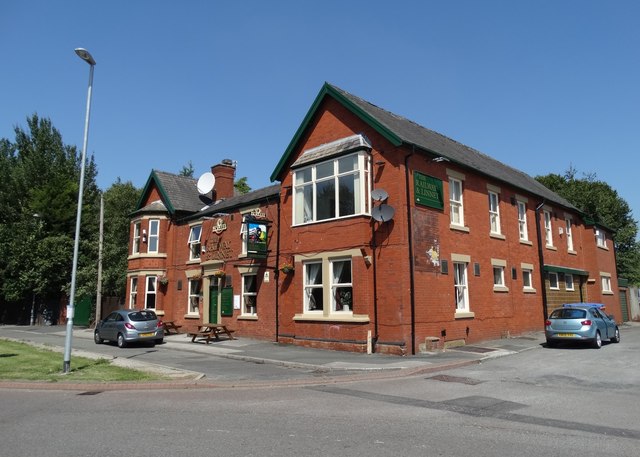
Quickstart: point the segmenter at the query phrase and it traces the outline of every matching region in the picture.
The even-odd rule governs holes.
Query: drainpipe
[[[410,277],[410,301],[411,323],[411,355],[415,355],[415,291],[414,270],[413,259],[412,236],[411,211],[410,190],[408,161],[410,157],[414,155],[416,146],[412,145],[411,153],[405,156],[404,164],[405,166],[405,174],[407,214],[408,238],[408,254]]]
[[[280,246],[281,228],[280,230],[281,214],[281,197],[278,193],[277,212],[277,218],[278,224],[276,246],[276,258],[274,276],[275,284],[275,341],[279,343],[279,268]]]
[[[535,213],[536,231],[538,247],[538,252],[540,268],[541,283],[543,306],[543,322],[545,322],[548,316],[548,310],[546,288],[545,276],[544,267],[544,257],[542,241],[542,236],[540,226],[540,209],[545,205],[544,199],[535,209]]]
[[[372,219],[371,226],[371,237],[372,257],[373,279],[373,284],[374,294],[373,298],[374,302],[374,334],[372,342],[372,352],[375,353],[376,351],[376,345],[379,337],[378,328],[378,305],[377,282],[377,271],[376,250],[377,244],[375,238],[375,232],[374,228],[375,224]]]

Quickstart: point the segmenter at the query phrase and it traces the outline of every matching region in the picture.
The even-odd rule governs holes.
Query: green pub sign
[[[436,178],[414,171],[414,189],[415,203],[418,205],[430,207],[442,210],[444,208],[443,191],[443,186],[442,181]]]

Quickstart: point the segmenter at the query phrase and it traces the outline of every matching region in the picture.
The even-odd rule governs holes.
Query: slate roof
[[[558,204],[566,208],[577,209],[569,202],[544,186],[532,177],[493,158],[403,117],[385,110],[369,102],[326,82],[271,176],[272,181],[278,179],[295,147],[323,99],[330,95],[397,146],[405,144],[447,159],[451,162],[485,175],[540,197],[546,201]]]
[[[212,203],[211,197],[200,195],[197,188],[197,181],[193,178],[157,170],[152,170],[141,196],[136,213],[162,210],[158,206],[153,206],[155,202],[148,205],[141,209],[140,206],[146,199],[151,187],[154,182],[162,197],[165,210],[172,214],[176,213],[193,213]]]
[[[279,198],[280,184],[275,184],[246,193],[222,200],[199,212],[193,215],[188,217],[188,219],[195,219],[203,217],[212,216],[217,213],[221,213],[246,206],[256,202],[268,200],[271,198],[275,199]]]

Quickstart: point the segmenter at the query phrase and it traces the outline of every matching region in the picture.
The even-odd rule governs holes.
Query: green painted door
[[[218,323],[218,318],[219,312],[218,308],[219,296],[220,295],[218,287],[217,281],[212,281],[209,290],[209,323]]]

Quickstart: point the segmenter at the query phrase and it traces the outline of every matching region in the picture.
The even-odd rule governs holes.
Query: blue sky
[[[72,51],[77,47],[87,48],[96,60],[89,146],[98,166],[98,185],[105,190],[119,178],[142,188],[152,168],[178,173],[191,160],[196,177],[226,157],[238,161],[237,177],[246,176],[252,189],[270,185],[270,175],[325,80],[375,104],[479,150],[532,176],[565,172],[570,166],[608,182],[631,207],[636,221],[640,216],[640,194],[637,190],[640,108],[640,1],[543,0],[535,1],[490,0],[412,1],[345,0],[303,1],[90,1],[0,0],[0,137],[14,139],[14,126],[26,127],[26,118],[35,112],[51,119],[67,144],[82,145],[89,67]]]

